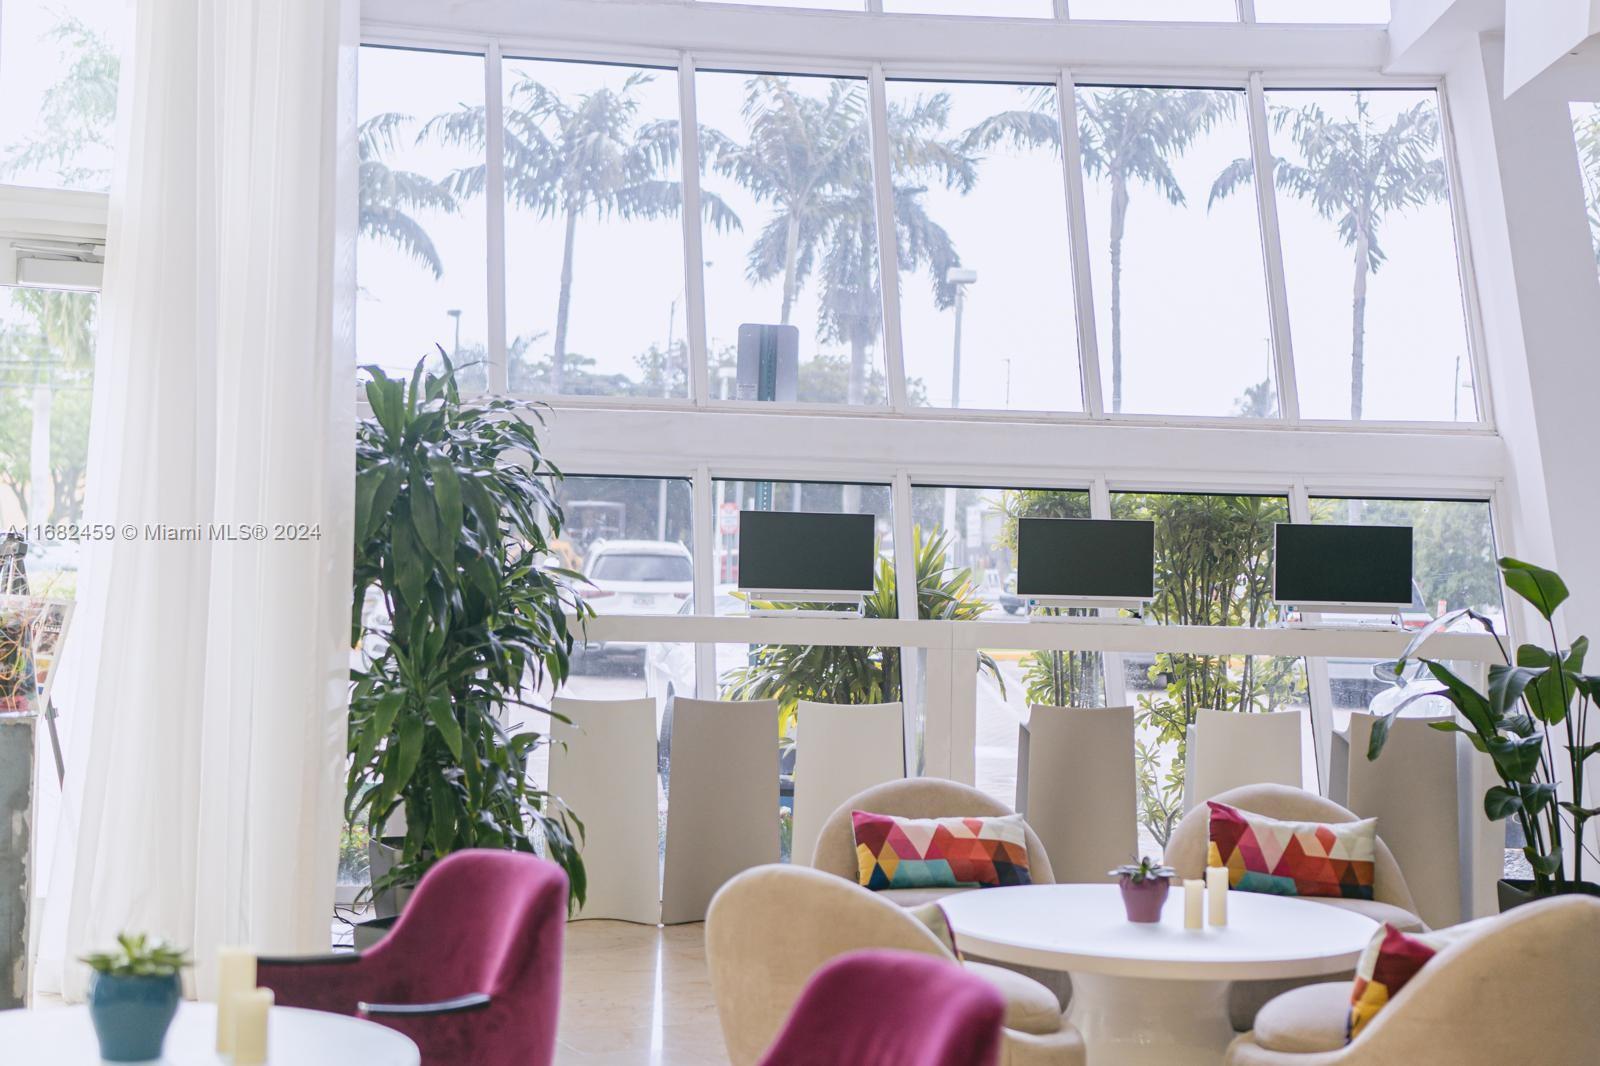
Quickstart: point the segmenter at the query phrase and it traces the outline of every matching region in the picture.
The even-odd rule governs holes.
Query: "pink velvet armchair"
[[[445,857],[423,877],[391,932],[373,948],[360,953],[294,958],[260,958],[257,982],[275,993],[277,1004],[363,1017],[400,1031],[418,1043],[425,1066],[547,1066],[554,1057],[568,882],[559,866],[526,854],[489,850],[468,850]]]

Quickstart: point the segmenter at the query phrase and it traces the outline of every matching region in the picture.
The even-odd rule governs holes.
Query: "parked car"
[[[582,591],[585,599],[598,615],[664,615],[678,613],[689,600],[693,580],[691,556],[687,548],[677,542],[634,540],[597,541],[589,548],[584,567],[587,582]],[[617,654],[643,655],[646,645],[634,642],[603,642],[589,644],[579,657],[586,666],[589,660]]]
[[[1027,600],[1016,593],[1017,578],[1014,573],[1006,577],[997,601],[1007,614],[1016,615],[1023,612],[1027,605]]]

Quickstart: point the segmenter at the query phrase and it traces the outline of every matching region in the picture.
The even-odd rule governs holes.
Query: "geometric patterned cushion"
[[[856,811],[852,812],[860,885],[874,890],[887,889],[954,887],[987,887],[1030,884],[1029,864],[1023,816],[918,819]]]
[[[1317,896],[1372,900],[1375,863],[1376,819],[1334,824],[1284,821],[1246,812],[1209,800],[1209,865],[1228,868],[1230,888],[1242,891],[1294,896]]]
[[[917,907],[904,909],[904,913],[922,923],[951,955],[960,960],[962,955],[956,943],[955,935],[942,906],[937,902],[930,902]]]
[[[1479,919],[1435,932],[1421,933],[1406,933],[1386,923],[1369,943],[1358,963],[1352,988],[1347,1027],[1347,1042],[1355,1039],[1387,1003],[1393,999],[1427,962],[1446,946],[1475,932],[1487,919]]]

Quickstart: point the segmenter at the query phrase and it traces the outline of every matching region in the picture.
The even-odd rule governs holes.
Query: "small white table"
[[[277,1006],[269,1014],[269,1066],[420,1066],[420,1051],[404,1034],[365,1020],[336,1014]],[[0,1060],[30,1066],[100,1066],[102,1061],[87,1006],[0,1011]],[[226,1061],[215,1053],[216,1013],[214,1004],[183,1002],[173,1022],[158,1066],[219,1066]]]
[[[941,900],[962,952],[1009,963],[1070,972],[1073,992],[1068,1017],[1084,1036],[1091,1063],[1107,1066],[1126,1064],[1217,1064],[1234,1035],[1228,1018],[1227,987],[1230,981],[1328,976],[1352,969],[1378,926],[1373,920],[1339,908],[1291,898],[1231,891],[1228,927],[1188,931],[1183,928],[1184,895],[1177,885],[1170,892],[1159,924],[1129,923],[1116,885],[1073,884],[1005,887],[957,893]]]

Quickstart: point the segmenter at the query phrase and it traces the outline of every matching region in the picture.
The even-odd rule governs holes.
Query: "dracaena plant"
[[[1550,647],[1527,642],[1512,653],[1489,619],[1469,609],[1445,614],[1416,634],[1394,669],[1401,675],[1414,654],[1434,633],[1470,617],[1499,641],[1503,663],[1489,666],[1487,691],[1480,691],[1440,662],[1425,658],[1421,660],[1437,684],[1415,693],[1374,723],[1367,758],[1376,759],[1383,749],[1393,720],[1407,704],[1428,696],[1442,696],[1456,708],[1466,725],[1454,720],[1431,723],[1433,729],[1464,733],[1476,749],[1490,756],[1501,783],[1488,789],[1483,800],[1486,815],[1493,820],[1516,818],[1525,836],[1524,852],[1533,872],[1537,894],[1560,893],[1584,879],[1585,823],[1600,813],[1600,807],[1584,805],[1584,763],[1600,750],[1600,744],[1590,742],[1589,711],[1600,694],[1600,675],[1582,673],[1589,639],[1580,636],[1562,650],[1554,622],[1554,614],[1570,593],[1557,573],[1511,558],[1498,561],[1507,587],[1534,607],[1549,631]],[[1560,767],[1565,767],[1570,799],[1560,799]]]
[[[574,904],[583,902],[586,882],[579,847],[582,825],[557,797],[533,785],[526,771],[528,756],[546,738],[517,724],[528,710],[548,710],[529,694],[566,681],[573,642],[567,615],[588,616],[576,587],[581,575],[546,565],[550,542],[559,535],[564,516],[551,490],[560,473],[543,455],[537,432],[538,411],[508,400],[463,401],[453,368],[441,350],[442,372],[432,373],[421,362],[408,383],[369,366],[366,394],[372,413],[358,424],[352,637],[361,654],[352,674],[346,814],[376,834],[403,803],[407,829],[392,871],[371,888],[414,885],[436,860],[461,848],[480,847],[542,852],[567,870]]]

